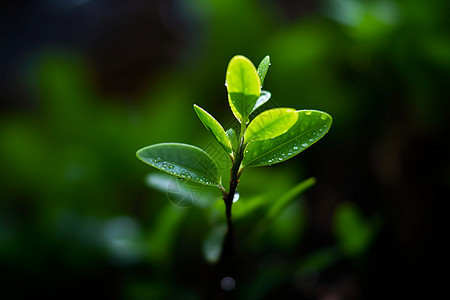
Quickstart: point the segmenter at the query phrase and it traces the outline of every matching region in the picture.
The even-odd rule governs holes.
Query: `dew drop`
[[[280,158],[277,159],[280,161],[282,161],[284,159],[280,157]]]
[[[174,166],[172,165],[168,165],[169,169],[174,169]]]
[[[308,144],[306,143],[302,143],[301,146],[304,147],[308,147]]]
[[[299,149],[298,146],[294,146],[293,148],[294,150],[298,150]]]
[[[312,114],[310,113],[312,112],[309,111],[305,112],[305,115],[309,115],[308,116]]]
[[[326,115],[322,114],[321,117],[322,120],[327,120],[328,118]]]
[[[239,199],[240,195],[238,191],[236,190],[235,189],[235,193],[233,197],[233,203],[237,202]]]
[[[187,178],[192,179],[192,176],[186,171],[184,171],[180,174],[184,177]]]

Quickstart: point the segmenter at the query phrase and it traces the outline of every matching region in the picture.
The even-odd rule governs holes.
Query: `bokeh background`
[[[193,112],[192,104],[201,105],[227,127],[236,125],[226,101],[225,72],[229,59],[238,53],[249,57],[256,65],[267,54],[272,62],[263,88],[272,92],[272,100],[265,108],[276,106],[323,110],[333,115],[334,123],[329,133],[318,143],[290,161],[270,167],[246,170],[241,178],[239,201],[235,203],[236,242],[241,263],[234,290],[223,294],[240,299],[390,299],[436,299],[447,255],[440,245],[449,235],[441,232],[445,218],[443,206],[448,199],[450,178],[449,143],[450,20],[447,0],[356,0],[254,1],[230,0],[143,0],[117,1],[95,0],[15,0],[0,3],[0,299],[198,299],[215,283],[210,281],[225,211],[218,191],[195,190],[198,201],[187,209],[174,204],[172,195],[181,191],[169,191],[154,182],[166,180],[135,158],[136,149],[159,142],[184,142],[205,148],[220,161],[226,177],[227,166],[214,141]],[[297,184],[314,175],[316,184],[293,198],[286,194]],[[289,200],[274,218],[270,218],[274,203]]]

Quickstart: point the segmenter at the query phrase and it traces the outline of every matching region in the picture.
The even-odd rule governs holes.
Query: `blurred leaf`
[[[169,292],[166,286],[165,286],[159,282],[150,282],[143,280],[138,280],[134,278],[125,286],[123,294],[125,299],[139,300],[158,299],[167,299]]]
[[[233,205],[233,219],[238,220],[246,217],[258,210],[268,205],[268,202],[273,199],[272,198],[265,194],[263,195],[259,195],[251,197],[247,197],[244,201],[239,201],[234,204]]]
[[[258,68],[257,72],[260,78],[261,84],[262,87],[266,76],[268,69],[270,65],[270,57],[267,55],[261,62],[258,67]]]
[[[202,247],[204,258],[205,256],[206,261],[210,263],[214,263],[218,262],[222,252],[222,248],[226,233],[227,232],[225,223],[223,225],[215,227],[206,238],[203,243],[203,247]]]
[[[225,131],[220,123],[206,111],[200,107],[194,104],[194,108],[198,116],[207,129],[212,133],[215,138],[227,153],[231,155],[233,154],[233,151],[231,143]]]
[[[282,211],[274,217],[268,228],[271,240],[273,241],[273,245],[276,246],[277,251],[281,251],[288,252],[297,251],[296,247],[301,239],[306,227],[307,217],[307,213],[302,201],[293,201],[296,200],[300,200],[299,197],[296,197],[284,207]]]
[[[249,125],[245,133],[244,139],[245,143],[257,140],[264,140],[273,138],[282,134],[289,130],[296,122],[298,118],[298,115],[295,109],[287,108],[275,108],[263,112],[255,117]]]
[[[192,181],[183,181],[176,177],[160,173],[151,173],[146,176],[146,182],[148,186],[166,194],[170,201],[178,207],[189,207],[193,205],[197,205],[204,208],[212,205],[213,201],[220,197],[220,195],[216,195],[212,190],[214,188],[198,184]]]
[[[311,177],[299,183],[280,196],[275,194],[265,195],[261,195],[247,201],[240,201],[234,205],[234,210],[233,215],[234,219],[238,219],[249,218],[249,215],[253,214],[257,216],[258,220],[258,225],[253,227],[255,229],[249,233],[246,243],[250,246],[256,242],[259,238],[264,237],[267,230],[274,230],[273,225],[283,213],[287,207],[293,204],[303,192],[314,185],[316,181],[315,178]],[[282,226],[286,231],[286,222],[280,222],[274,226]],[[303,225],[304,217],[303,220],[297,223],[298,227]],[[293,231],[299,234],[302,230],[302,228],[296,228],[299,229]],[[290,241],[283,241],[283,245],[289,245]],[[296,215],[297,220],[303,216]],[[291,236],[293,235],[287,234],[286,236]]]
[[[183,179],[187,179],[202,184],[212,186],[220,186],[221,182],[221,174],[219,168],[212,159],[206,152],[199,148],[191,145],[175,143],[162,143],[143,148],[137,151],[137,157],[142,161],[160,170]]]
[[[330,247],[315,252],[311,254],[302,260],[296,272],[297,276],[303,277],[316,274],[328,268],[334,264],[338,261],[340,257],[339,252],[335,247]]]
[[[236,133],[233,128],[229,128],[226,132],[226,134],[232,146],[233,151],[236,152],[238,147],[238,138],[236,134]]]
[[[368,248],[373,238],[379,223],[377,221],[373,223],[369,220],[365,220],[361,212],[357,206],[350,202],[343,202],[338,205],[335,211],[334,216],[333,224],[335,234],[338,241],[338,244],[344,254],[353,257],[362,256]]]
[[[238,219],[245,217],[262,208],[265,209],[258,214],[260,219],[262,216],[266,216],[268,220],[275,218],[294,200],[305,191],[315,185],[316,181],[314,177],[311,177],[299,183],[287,191],[288,192],[281,193],[281,197],[271,193],[267,194],[261,194],[245,200],[237,202],[233,207],[233,218]],[[275,197],[277,201],[273,201]]]
[[[229,104],[233,113],[240,123],[244,124],[248,124],[248,118],[260,95],[260,80],[255,68],[251,61],[246,57],[237,55],[230,60],[227,70],[226,79],[226,84],[228,92]]]
[[[297,111],[298,119],[296,123],[285,133],[272,139],[252,141],[246,147],[244,153],[243,165],[251,167],[270,165],[287,160],[298,154],[313,144],[325,135],[331,126],[332,120],[331,116],[323,112],[312,110],[302,110]]]
[[[251,112],[252,113],[269,100],[270,100],[271,96],[271,93],[268,91],[266,91],[262,90],[260,96],[257,101]]]
[[[164,263],[168,261],[173,253],[173,245],[182,220],[187,210],[177,208],[172,205],[166,205],[163,209],[159,211],[155,220],[151,228],[148,238],[149,257],[153,262],[160,263]]]

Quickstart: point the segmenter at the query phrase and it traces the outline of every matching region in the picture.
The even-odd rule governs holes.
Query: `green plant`
[[[245,168],[251,167],[266,166],[285,161],[300,153],[324,136],[328,131],[333,120],[329,114],[315,110],[297,110],[290,108],[276,108],[267,110],[251,118],[255,111],[270,99],[271,93],[261,89],[270,64],[269,56],[264,57],[257,70],[250,60],[243,56],[234,56],[229,63],[226,75],[226,83],[229,104],[232,112],[241,125],[238,134],[232,128],[225,130],[219,122],[201,107],[194,105],[194,109],[201,121],[229,156],[232,164],[228,192],[223,185],[221,170],[210,155],[200,148],[191,145],[176,143],[165,143],[148,146],[137,151],[137,157],[145,163],[179,178],[220,189],[223,195],[228,232],[223,251],[232,242],[227,242],[232,235],[231,211],[240,176]]]

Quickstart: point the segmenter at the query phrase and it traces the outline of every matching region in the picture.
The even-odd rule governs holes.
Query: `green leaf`
[[[236,152],[238,147],[238,138],[236,134],[236,133],[233,128],[229,128],[226,132],[226,134],[232,146],[233,151]]]
[[[302,110],[297,111],[298,117],[297,121],[288,131],[281,135],[270,139],[253,141],[248,143],[244,152],[244,157],[242,165],[251,167],[269,165],[285,161],[298,154],[316,142],[327,133],[331,126],[332,120],[331,116],[324,112],[312,110]]]
[[[295,109],[287,108],[275,108],[263,112],[255,117],[249,125],[245,133],[244,138],[245,143],[247,143],[256,140],[263,140],[273,138],[282,134],[289,130],[296,122],[298,118],[298,115]]]
[[[225,131],[219,122],[207,112],[199,106],[195,105],[194,104],[194,108],[199,118],[204,125],[213,135],[226,152],[232,155],[233,151],[232,146]]]
[[[270,57],[268,56],[266,56],[261,62],[258,67],[258,68],[257,72],[260,78],[261,83],[261,87],[263,85],[268,69],[270,65]]]
[[[154,167],[162,171],[178,177],[184,179],[190,180],[204,185],[215,186],[219,187],[221,184],[221,174],[219,168],[208,154],[200,148],[191,145],[176,143],[163,143],[146,147],[138,150],[136,154],[139,159],[145,163]]]
[[[271,97],[271,93],[267,91],[262,90],[260,96],[257,101],[251,112],[252,113],[257,109],[268,101]]]
[[[238,55],[232,58],[229,63],[226,76],[226,83],[228,94],[229,104],[234,115],[241,123],[246,124],[248,123],[248,118],[254,107],[260,95],[260,78],[254,66],[250,60],[243,56]]]

